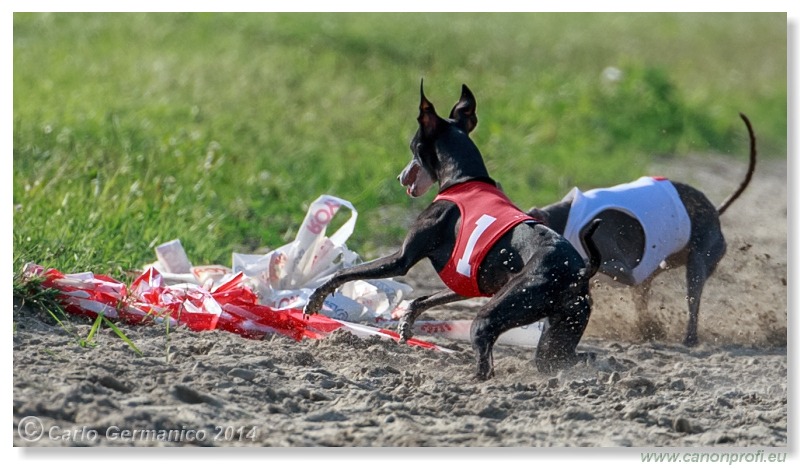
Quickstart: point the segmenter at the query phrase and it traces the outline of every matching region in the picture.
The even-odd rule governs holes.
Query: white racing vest
[[[563,236],[575,247],[585,260],[589,258],[580,239],[581,229],[592,221],[597,214],[608,209],[618,210],[637,219],[642,226],[645,235],[644,252],[641,260],[632,272],[635,283],[639,284],[651,275],[667,257],[685,247],[690,237],[691,223],[687,212],[673,184],[664,178],[652,177],[642,177],[635,181],[607,188],[601,188],[582,192],[576,187],[561,200],[573,199]]]

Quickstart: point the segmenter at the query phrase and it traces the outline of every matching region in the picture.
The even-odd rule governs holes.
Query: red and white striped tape
[[[34,264],[27,264],[24,270],[25,277],[42,277],[42,287],[55,289],[60,292],[57,298],[68,313],[96,318],[98,314],[132,323],[168,320],[177,324],[183,324],[195,331],[219,329],[236,333],[249,338],[261,338],[270,333],[286,335],[296,340],[324,338],[335,330],[344,329],[360,337],[374,336],[399,341],[399,336],[395,331],[333,319],[323,315],[305,316],[301,309],[276,309],[257,303],[257,296],[245,281],[246,277],[240,273],[210,292],[194,284],[165,285],[160,273],[154,268],[150,268],[132,282],[130,287],[109,277],[90,273],[66,274]],[[411,339],[407,344],[447,352],[453,351],[426,341]]]

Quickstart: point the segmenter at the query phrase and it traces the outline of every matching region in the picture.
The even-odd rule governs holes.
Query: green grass
[[[14,272],[29,260],[67,272],[90,270],[119,277],[155,259],[154,246],[179,237],[194,264],[230,264],[231,253],[278,246],[292,240],[309,203],[325,192],[352,201],[361,214],[349,247],[370,259],[379,248],[398,245],[410,220],[434,195],[410,201],[394,178],[411,156],[407,145],[416,127],[419,80],[424,77],[427,95],[444,115],[456,101],[463,82],[477,95],[479,123],[473,135],[493,175],[522,208],[556,201],[574,185],[586,187],[619,183],[641,176],[654,156],[680,157],[690,153],[723,153],[744,168],[748,142],[738,112],[747,113],[756,129],[761,157],[785,158],[787,121],[786,14],[80,14],[14,14],[13,125]],[[614,83],[601,78],[605,67],[618,67],[623,77]]]

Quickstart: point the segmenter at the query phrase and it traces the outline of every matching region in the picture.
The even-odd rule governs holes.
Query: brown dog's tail
[[[754,172],[756,161],[756,139],[750,121],[744,114],[740,113],[740,116],[745,123],[749,134],[750,142],[750,157],[748,170],[745,178],[740,185],[737,190],[726,199],[722,203],[717,209],[719,215],[722,215],[733,202],[738,198],[748,185]]]
[[[587,279],[593,277],[597,272],[602,261],[601,254],[592,237],[594,233],[603,220],[597,218],[594,219],[581,230],[580,236],[581,242],[585,251],[589,256],[589,260],[587,264],[588,275]]]

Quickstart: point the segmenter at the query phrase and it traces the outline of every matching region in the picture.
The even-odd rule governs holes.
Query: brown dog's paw
[[[683,345],[690,348],[697,346],[699,343],[699,339],[695,336],[688,336],[683,340]]]

